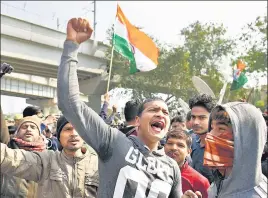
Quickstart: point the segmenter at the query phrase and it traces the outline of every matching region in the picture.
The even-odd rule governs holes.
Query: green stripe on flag
[[[114,33],[113,42],[114,46],[114,50],[116,51],[120,54],[126,58],[130,61],[130,71],[129,69],[130,74],[132,74],[138,72],[136,65],[136,64],[133,52],[132,53],[131,47],[128,41],[121,37],[115,34]]]
[[[231,90],[235,90],[239,89],[245,85],[243,84],[246,84],[248,80],[245,74],[245,73],[242,72],[237,80],[233,80],[230,90],[233,91]]]

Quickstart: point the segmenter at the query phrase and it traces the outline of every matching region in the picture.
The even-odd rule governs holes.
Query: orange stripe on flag
[[[122,24],[126,26],[128,32],[128,36],[130,43],[140,50],[143,54],[153,61],[157,66],[158,63],[158,59],[159,51],[152,39],[145,34],[145,33],[141,31],[130,23],[128,19],[127,19],[118,4],[117,6],[117,17],[118,19]]]
[[[243,71],[244,70],[246,66],[245,63],[244,63],[240,60],[238,60],[237,65],[237,69],[240,69],[238,70]]]

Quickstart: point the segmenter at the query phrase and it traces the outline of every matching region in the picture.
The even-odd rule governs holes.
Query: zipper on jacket
[[[75,184],[76,180],[75,182],[75,169],[76,161],[74,156],[73,158],[73,163],[72,178],[72,182],[73,180],[72,185],[72,198],[74,198]]]
[[[214,183],[215,181],[216,188],[217,190],[215,198],[219,198],[221,196],[219,196],[221,191],[224,179],[224,178],[219,171],[220,170],[215,170],[214,172],[213,170]]]
[[[216,194],[215,198],[218,198],[223,184],[223,180],[221,180],[218,187],[217,188],[217,196]]]

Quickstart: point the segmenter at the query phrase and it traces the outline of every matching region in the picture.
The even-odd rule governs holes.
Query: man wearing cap
[[[1,192],[1,197],[25,197],[29,198],[36,197],[40,198],[45,197],[54,197],[63,198],[76,197],[95,198],[97,195],[97,191],[99,183],[98,174],[98,159],[96,155],[85,148],[83,148],[83,141],[82,139],[72,125],[63,116],[59,118],[57,125],[57,137],[63,147],[63,151],[56,151],[46,150],[42,152],[32,152],[19,149],[14,150],[9,148],[4,144],[1,143],[1,153],[0,157],[1,171],[2,175],[11,177],[15,176],[25,180],[26,181],[30,180],[38,184],[35,194],[29,196],[29,193],[33,193],[33,191],[23,192],[17,192],[21,184],[19,183],[13,183],[13,186],[9,185],[2,181]],[[31,136],[27,136],[28,140]]]
[[[43,138],[40,131],[40,119],[34,116],[30,116],[22,119],[19,124],[13,138],[10,138],[9,130],[1,130],[1,136],[5,136],[5,141],[1,140],[1,144],[6,143],[10,150],[14,151],[14,149],[18,149],[30,151],[35,151],[40,152],[45,150],[46,146]],[[1,169],[1,192],[0,197],[36,197],[37,187],[37,183],[16,177],[10,174],[4,176]],[[1,148],[2,150],[2,145]]]

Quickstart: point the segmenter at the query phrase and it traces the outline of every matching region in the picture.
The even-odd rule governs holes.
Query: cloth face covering
[[[219,136],[215,136],[209,133],[208,133],[205,140],[204,162],[204,166],[207,166],[211,168],[217,168],[215,169],[232,167],[233,166],[234,152],[234,142],[229,139],[233,139],[233,135],[230,133],[226,133],[222,134]]]

